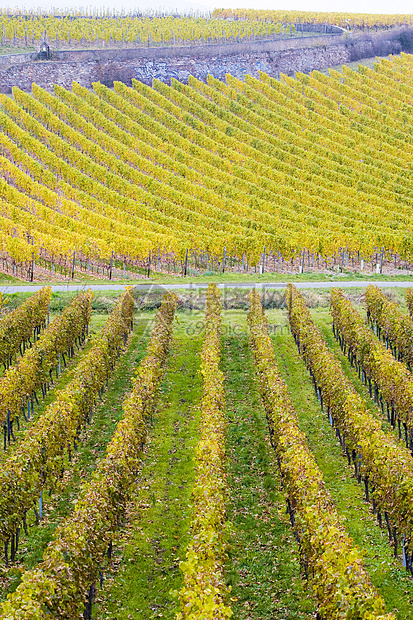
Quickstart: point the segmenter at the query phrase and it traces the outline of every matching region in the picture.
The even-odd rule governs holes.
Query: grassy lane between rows
[[[191,495],[194,482],[194,451],[199,438],[201,378],[198,372],[203,338],[199,323],[202,318],[198,313],[179,313],[175,327],[169,362],[158,406],[158,411],[148,429],[149,436],[145,451],[142,469],[137,481],[133,500],[130,504],[125,526],[116,542],[111,572],[97,599],[93,617],[102,620],[148,620],[160,617],[171,620],[177,612],[178,602],[175,592],[180,589],[183,580],[178,564],[185,559],[191,513]]]
[[[94,411],[90,425],[83,429],[78,450],[73,456],[71,466],[64,474],[61,489],[50,497],[45,496],[43,517],[37,526],[32,511],[28,514],[28,537],[23,532],[15,564],[8,569],[1,563],[1,598],[17,588],[23,570],[35,567],[41,560],[46,546],[52,538],[57,527],[72,510],[81,484],[93,471],[97,462],[103,455],[117,423],[122,416],[122,402],[131,385],[131,379],[136,366],[144,355],[150,332],[149,328],[154,312],[137,315],[134,331],[130,337],[127,351],[121,356],[101,400]],[[90,334],[99,331],[107,319],[108,315],[93,316]],[[60,378],[59,389],[63,388],[71,379],[76,367],[74,366]],[[92,345],[94,339],[90,338],[81,355],[85,355]],[[51,393],[47,398],[44,407],[54,397]],[[41,414],[40,408],[37,415]]]
[[[281,327],[275,331],[273,338],[276,357],[282,377],[286,382],[298,415],[300,428],[306,435],[308,443],[322,472],[327,487],[353,541],[365,552],[364,561],[372,582],[384,599],[387,611],[392,612],[401,620],[413,620],[413,581],[403,567],[400,558],[394,559],[392,549],[389,544],[386,530],[380,528],[369,504],[364,499],[362,487],[355,480],[352,467],[348,465],[334,432],[329,423],[326,414],[321,411],[310,376],[298,352],[292,336],[286,326],[286,311],[272,310],[267,313],[270,323]]]
[[[229,543],[229,557],[227,565],[227,579],[232,588],[231,606],[236,620],[304,620],[316,617],[312,593],[305,586],[300,574],[299,552],[286,512],[286,499],[281,487],[281,482],[275,455],[270,443],[267,423],[255,382],[253,363],[249,349],[245,312],[229,311],[223,313],[225,336],[222,367],[226,378],[226,395],[228,426],[227,434],[228,482],[230,493],[228,504],[228,518],[232,524],[232,532]]]

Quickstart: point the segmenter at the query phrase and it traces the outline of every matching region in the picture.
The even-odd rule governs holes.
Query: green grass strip
[[[268,426],[255,385],[254,372],[247,336],[245,314],[237,311],[224,312],[224,332],[228,334],[223,347],[223,367],[226,377],[226,394],[228,425],[227,440],[229,498],[228,503],[228,517],[232,524],[232,534],[228,547],[230,557],[226,568],[228,581],[232,588],[231,605],[236,620],[306,620],[314,617],[315,605],[310,591],[305,588],[300,572],[299,551],[285,510],[286,504],[274,451],[270,444]]]
[[[178,602],[172,592],[180,590],[183,578],[178,564],[185,559],[191,513],[191,495],[194,482],[194,451],[199,435],[201,380],[199,368],[202,339],[195,327],[198,317],[194,314],[179,314],[178,323],[175,327],[169,363],[157,412],[154,416],[152,425],[148,430],[149,436],[142,467],[133,501],[130,506],[125,528],[114,545],[115,551],[111,574],[97,598],[93,616],[98,620],[149,620],[161,617],[168,620],[175,618]]]

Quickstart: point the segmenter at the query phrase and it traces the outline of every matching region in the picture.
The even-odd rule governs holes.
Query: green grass
[[[149,335],[147,327],[154,313],[147,313],[135,319],[135,328],[126,352],[120,359],[101,401],[95,409],[91,424],[82,431],[80,446],[64,476],[61,488],[49,498],[47,493],[44,494],[44,516],[39,525],[35,524],[34,515],[30,512],[28,516],[29,533],[27,537],[22,533],[16,564],[8,569],[2,565],[0,574],[1,592],[2,597],[15,590],[19,583],[23,568],[29,569],[34,567],[41,561],[45,547],[52,538],[57,527],[73,509],[73,502],[76,498],[81,484],[89,478],[99,458],[103,457],[106,446],[112,435],[117,422],[122,416],[122,400],[131,387],[131,378],[138,363],[143,356]],[[94,318],[95,328],[102,325],[107,318],[98,316]],[[66,377],[66,383],[70,377]]]
[[[223,349],[223,368],[226,379],[226,395],[228,426],[227,437],[227,460],[229,492],[228,517],[232,524],[232,535],[229,542],[229,557],[227,565],[227,577],[232,589],[231,596],[231,606],[236,620],[278,620],[309,619],[314,617],[314,602],[300,575],[299,552],[285,509],[286,499],[281,487],[281,482],[274,452],[270,444],[267,424],[256,388],[252,363],[246,331],[245,314],[233,311],[224,313],[227,337]]]
[[[133,500],[130,506],[125,528],[120,534],[112,564],[112,571],[103,589],[99,594],[93,618],[123,620],[132,619],[147,620],[160,617],[172,620],[175,616],[178,602],[170,592],[181,588],[182,580],[179,562],[185,558],[191,510],[191,496],[194,480],[194,451],[199,433],[201,378],[198,373],[202,338],[198,330],[192,328],[199,318],[196,314],[180,315],[174,333],[174,338],[165,380],[157,412],[149,429],[149,437],[141,472],[139,476]]]
[[[36,51],[36,50],[35,46],[31,46],[17,45],[16,46],[10,45],[4,45],[2,48],[0,45],[0,55],[12,55],[25,53],[32,52]]]
[[[63,281],[51,280],[31,283],[19,280],[13,279],[0,281],[2,285],[9,284],[29,286],[48,285],[81,284],[85,286],[91,284],[114,284],[130,286],[153,284],[205,283],[206,285],[211,282],[223,283],[284,282],[338,282],[371,280],[378,281],[413,281],[413,274],[388,275],[371,272],[367,269],[359,274],[344,270],[342,274],[332,270],[330,273],[305,272],[301,274],[271,273],[236,273],[228,271],[224,272],[210,272],[206,274],[182,276],[178,275],[166,275],[159,273],[151,272],[151,278],[127,279],[120,278],[111,280],[86,276],[72,280]]]
[[[23,284],[22,280],[8,274],[2,273],[0,273],[0,283],[1,285],[10,284]]]
[[[97,314],[109,314],[112,310],[117,301],[122,294],[122,290],[107,290],[102,291],[94,291],[92,302],[92,313]],[[74,298],[79,294],[79,291],[57,291],[51,293],[50,309],[51,319],[56,315],[62,312],[63,310],[70,302]],[[3,308],[5,312],[11,312],[34,294],[31,292],[15,292],[17,293],[4,294],[4,304]]]
[[[343,66],[349,67],[349,69],[357,71],[359,65],[361,65],[373,69],[376,63],[383,59],[389,59],[391,56],[376,56],[374,57],[361,59],[357,61],[345,63],[331,67],[333,69],[342,73],[343,71]],[[329,69],[321,70],[319,71],[329,76]]]
[[[353,474],[353,468],[347,464],[333,430],[329,425],[326,414],[321,412],[310,377],[303,362],[299,356],[292,335],[285,329],[274,336],[275,352],[281,373],[288,386],[299,420],[300,428],[306,434],[309,445],[323,474],[326,485],[345,524],[348,532],[355,542],[365,553],[365,565],[370,575],[372,582],[384,599],[388,611],[393,611],[399,620],[409,620],[413,618],[413,582],[404,568],[400,558],[394,559],[385,529],[380,529],[376,519],[372,513],[371,505],[365,502],[362,487],[356,483]],[[267,313],[271,322],[285,322],[285,315],[279,311],[273,310]]]
[[[408,280],[413,279],[413,274],[392,276],[381,274],[371,273],[366,270],[360,273],[355,273],[344,270],[342,274],[334,271],[330,273],[308,272],[304,270],[303,274],[269,273],[260,274],[259,272],[246,274],[229,272],[207,275],[180,277],[163,277],[153,278],[153,282],[176,282],[176,280],[181,280],[187,282],[270,282],[295,282],[330,281],[335,282],[359,280],[367,280],[371,279],[379,281]],[[141,279],[140,283],[144,282]]]
[[[69,304],[71,300],[80,293],[77,291],[70,291],[66,292],[52,292],[49,309],[50,313],[50,322],[58,314],[62,312],[65,307]],[[30,291],[26,292],[9,293],[3,293],[3,303],[2,310],[4,314],[12,311],[33,295]],[[97,294],[92,301],[92,310],[96,312],[101,308],[96,307],[96,302],[95,297],[98,299],[104,295],[97,292]],[[118,298],[122,291],[108,291],[109,294],[114,293]]]
[[[134,282],[135,285],[150,283],[169,284],[182,282],[185,283],[208,283],[212,282],[221,283],[241,283],[248,282],[252,283],[257,282],[263,283],[268,282],[323,282],[362,281],[371,279],[375,281],[413,281],[413,275],[401,275],[391,276],[365,272],[361,273],[357,273],[345,272],[341,274],[334,272],[330,274],[309,272],[300,274],[266,273],[262,274],[258,273],[247,274],[226,272],[224,273],[214,273],[210,275],[190,276],[183,277],[177,276],[160,276]]]

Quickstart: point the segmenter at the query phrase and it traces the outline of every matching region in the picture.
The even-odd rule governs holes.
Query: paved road
[[[380,287],[398,287],[402,288],[413,287],[413,281],[369,281],[336,281],[332,282],[328,281],[318,282],[294,282],[297,288],[304,289],[318,289],[338,287],[345,288],[360,287],[358,288],[366,287],[370,284],[376,285]],[[163,285],[155,284],[141,284],[135,285],[135,288],[142,291],[183,290],[193,290],[206,289],[207,283],[182,283],[176,284],[167,284]],[[68,292],[89,289],[98,291],[123,290],[126,285],[112,284],[101,284],[85,285],[80,284],[76,285],[55,285],[51,286],[53,292]],[[286,288],[287,282],[250,283],[252,282],[235,282],[233,283],[219,283],[218,287],[222,289],[241,288],[272,289],[281,289]],[[42,285],[12,285],[8,286],[0,286],[0,292],[9,294],[21,292],[34,292],[42,288]]]

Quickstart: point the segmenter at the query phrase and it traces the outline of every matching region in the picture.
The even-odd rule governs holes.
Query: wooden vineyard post
[[[147,276],[149,279],[150,275],[151,259],[151,248],[149,251],[148,260]]]
[[[299,266],[299,273],[303,273],[304,272],[305,258],[305,249],[304,247],[302,253],[302,257],[301,264]]]
[[[186,252],[184,264],[184,271],[183,275],[184,277],[187,276],[188,264],[188,249],[187,247]]]
[[[109,276],[109,280],[113,279],[112,278],[113,262],[113,251],[112,249],[110,264]]]
[[[222,273],[226,272],[225,271],[226,263],[226,248],[225,246],[223,252],[223,256]]]
[[[73,256],[72,269],[71,278],[74,279],[75,265],[76,256],[75,251],[73,252]]]
[[[85,610],[83,616],[84,620],[91,620],[92,616],[92,609],[93,603],[95,596],[95,584],[93,583],[90,588],[88,592],[87,598],[85,606]]]

